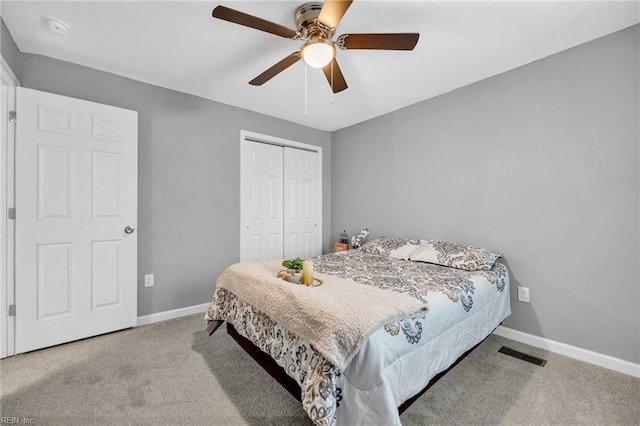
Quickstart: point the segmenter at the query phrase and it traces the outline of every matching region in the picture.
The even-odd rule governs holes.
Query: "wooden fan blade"
[[[218,6],[213,9],[212,14],[213,17],[266,32],[286,38],[291,38],[296,36],[297,32],[281,25],[232,9],[222,6]]]
[[[328,83],[332,87],[333,93],[337,93],[342,91],[348,88],[348,87],[340,68],[335,58],[329,64],[322,68]],[[333,76],[332,73],[332,66],[333,68]]]
[[[255,86],[260,86],[268,81],[272,78],[286,69],[297,62],[301,59],[300,52],[294,52],[277,63],[259,75],[248,83]]]
[[[342,49],[364,49],[387,50],[413,50],[418,41],[419,33],[390,33],[388,34],[342,34],[337,40],[336,45]]]
[[[322,8],[318,17],[318,21],[327,26],[332,28],[336,28],[349,7],[351,6],[352,0],[326,0]]]

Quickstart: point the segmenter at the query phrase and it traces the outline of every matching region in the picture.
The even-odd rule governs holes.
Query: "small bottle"
[[[313,283],[313,265],[312,261],[308,260],[307,260],[303,262],[302,279],[302,284],[309,285]]]

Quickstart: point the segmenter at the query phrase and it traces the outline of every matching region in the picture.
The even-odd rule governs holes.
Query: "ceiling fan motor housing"
[[[323,6],[323,3],[307,3],[302,5],[296,10],[295,17],[297,29],[300,34],[302,39],[305,40],[314,37],[318,37],[326,39],[330,39],[332,36],[335,29],[322,24],[317,19]]]

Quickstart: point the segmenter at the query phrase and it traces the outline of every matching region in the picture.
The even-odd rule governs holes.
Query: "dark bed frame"
[[[255,361],[277,381],[295,398],[301,402],[301,389],[296,381],[286,374],[285,370],[280,366],[267,354],[261,350],[250,341],[238,333],[236,329],[231,324],[227,323],[227,332]],[[401,414],[407,409],[423,394],[483,342],[485,339],[464,353],[450,366],[445,370],[439,373],[430,380],[426,387],[398,407],[399,414]],[[216,326],[212,320],[208,327],[209,335],[213,333],[221,323]]]

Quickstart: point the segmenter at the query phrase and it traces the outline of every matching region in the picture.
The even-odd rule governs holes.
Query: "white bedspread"
[[[379,330],[372,334],[342,375],[336,378],[336,384],[342,397],[337,410],[337,425],[401,425],[397,407],[423,389],[434,376],[446,369],[468,350],[486,338],[511,313],[508,281],[503,292],[496,292],[494,285],[482,278],[474,280],[474,304],[471,315],[465,314],[464,309],[452,310],[450,299],[438,292],[427,296],[430,309],[426,316],[399,322]],[[415,334],[420,323],[421,337],[418,342],[410,343],[408,337]]]

